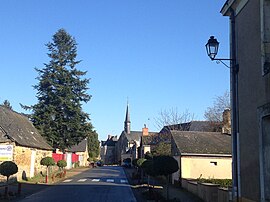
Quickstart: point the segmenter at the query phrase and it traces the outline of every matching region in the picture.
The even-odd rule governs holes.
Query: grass
[[[207,179],[203,178],[198,178],[197,181],[201,183],[208,183],[217,184],[221,186],[219,187],[226,187],[224,188],[232,187],[232,179],[217,179],[211,178]]]

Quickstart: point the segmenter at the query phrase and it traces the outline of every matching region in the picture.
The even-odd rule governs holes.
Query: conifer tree
[[[87,92],[89,79],[85,78],[86,72],[78,70],[75,66],[81,62],[76,60],[77,52],[77,44],[74,38],[63,29],[59,29],[52,37],[52,42],[47,43],[49,62],[44,64],[44,68],[40,69],[35,68],[39,75],[37,78],[39,83],[33,87],[37,90],[38,103],[30,107],[33,111],[32,118],[33,123],[41,132],[41,133],[54,148],[59,148],[63,151],[67,148],[82,141],[92,130],[92,126],[89,122],[89,115],[82,110],[82,102],[88,102],[91,97]]]

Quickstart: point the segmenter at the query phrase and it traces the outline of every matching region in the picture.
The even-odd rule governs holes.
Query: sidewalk
[[[176,201],[185,202],[204,202],[201,199],[189,192],[181,188],[170,184],[169,189],[169,195],[170,201],[173,201],[178,202]],[[137,180],[133,180],[132,177],[132,173],[136,171],[135,170],[134,168],[124,168],[126,174],[129,182],[132,186],[132,190],[138,202],[146,202],[147,200],[142,196],[143,192],[147,191],[148,188],[146,184],[139,185],[137,182]],[[154,190],[161,194],[165,199],[166,197],[166,187],[160,187],[159,185],[160,188]]]
[[[14,201],[18,201],[28,196],[43,190],[60,182],[70,177],[74,176],[83,172],[90,169],[92,169],[88,167],[83,167],[85,168],[74,168],[70,170],[67,170],[67,172],[66,177],[52,184],[39,183],[37,184],[24,182],[15,183],[9,185],[9,192],[10,192],[14,193],[9,197],[10,199],[11,200],[3,199],[3,197],[5,190],[5,186],[1,186],[0,189],[0,201],[10,201],[10,200]],[[18,184],[20,183],[21,185],[21,195],[19,196],[17,196],[19,186],[18,188]]]

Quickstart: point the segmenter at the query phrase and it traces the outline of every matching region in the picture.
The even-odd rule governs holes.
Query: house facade
[[[100,150],[100,157],[103,163],[107,165],[113,164],[117,164],[116,155],[116,150],[117,136],[108,135],[108,137],[106,141],[101,141]]]
[[[231,55],[235,47],[236,62],[239,66],[238,79],[238,101],[239,105],[238,112],[239,128],[238,132],[237,149],[238,160],[234,163],[237,163],[237,177],[238,197],[243,201],[270,201],[270,144],[270,52],[270,4],[269,0],[227,0],[222,8],[221,13],[225,16],[230,17],[231,27],[230,33],[232,37],[235,29],[235,42],[231,41]]]
[[[45,157],[49,156],[50,158],[52,155],[52,148],[40,134],[27,117],[23,115],[9,109],[3,106],[0,106],[0,162],[7,161],[7,160],[12,161],[16,163],[18,167],[18,172],[16,176],[18,180],[24,179],[27,177],[32,177],[41,171],[45,172],[46,168],[40,165],[40,160]]]
[[[193,179],[201,178],[230,179],[232,178],[232,170],[231,165],[232,161],[231,154],[231,135],[223,134],[219,132],[212,132],[190,131],[183,131],[171,130],[172,139],[171,142],[172,155],[177,161],[179,165],[179,171],[173,174],[172,177],[173,181],[178,180],[182,178]]]
[[[77,161],[74,161],[79,163],[79,166],[88,166],[89,164],[88,160],[89,156],[88,149],[88,142],[86,137],[84,140],[68,149],[68,153],[72,153],[71,156],[73,155],[72,161],[73,161],[75,157]],[[76,156],[76,157],[74,156],[75,154]]]

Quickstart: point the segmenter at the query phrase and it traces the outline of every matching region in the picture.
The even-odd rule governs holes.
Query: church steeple
[[[127,104],[126,115],[126,116],[124,124],[124,130],[128,135],[130,132],[130,122],[131,124],[130,119],[129,108],[129,104]]]

